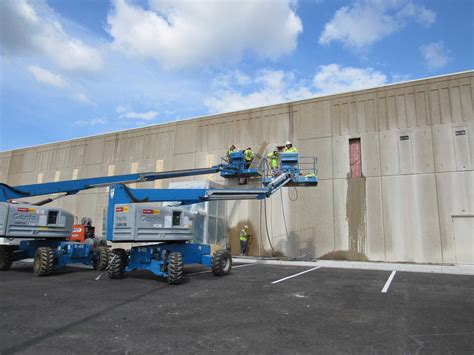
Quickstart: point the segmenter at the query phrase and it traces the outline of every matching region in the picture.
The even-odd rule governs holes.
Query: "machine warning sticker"
[[[160,210],[154,209],[143,209],[143,214],[160,214]]]
[[[20,207],[18,208],[17,209],[18,212],[22,212],[35,213],[37,209],[24,207]]]
[[[120,207],[116,207],[115,211],[118,212],[128,212],[129,209],[128,206],[122,206]]]

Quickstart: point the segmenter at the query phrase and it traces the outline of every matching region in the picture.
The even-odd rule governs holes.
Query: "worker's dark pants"
[[[245,167],[247,170],[250,166],[252,162],[253,161],[245,161]]]
[[[248,240],[240,240],[240,247],[241,255],[247,255],[248,253]]]

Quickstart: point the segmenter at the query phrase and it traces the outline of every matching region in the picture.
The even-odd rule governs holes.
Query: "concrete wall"
[[[257,147],[266,140],[271,146],[291,139],[302,154],[319,156],[319,186],[315,188],[287,188],[266,202],[269,239],[265,231],[265,205],[254,201],[228,202],[227,210],[232,244],[237,251],[238,227],[244,223],[249,224],[256,238],[250,250],[254,254],[271,254],[270,240],[275,250],[290,257],[344,257],[382,261],[433,263],[474,263],[473,227],[474,205],[474,71],[464,73],[255,109],[132,130],[0,153],[0,181],[14,185],[142,171],[167,170],[210,166],[218,162],[229,144]],[[83,193],[75,197],[67,197],[59,204],[80,216],[92,216],[99,227],[106,200],[106,189]],[[361,138],[363,178],[349,178],[349,138]],[[145,183],[145,186],[166,187],[168,182]],[[208,176],[219,181],[219,176]]]

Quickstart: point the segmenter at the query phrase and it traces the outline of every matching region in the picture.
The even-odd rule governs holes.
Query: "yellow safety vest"
[[[242,229],[240,233],[240,240],[242,241],[246,241],[247,239],[247,231],[246,233],[245,229]]]
[[[267,153],[267,157],[270,161],[270,166],[273,168],[278,168],[278,162],[279,158],[278,154],[273,153],[269,153],[268,155]]]
[[[252,150],[245,150],[244,153],[244,157],[246,162],[252,161],[254,157],[254,152],[253,154]]]
[[[297,152],[297,149],[294,147],[290,147],[292,148],[285,148],[285,152],[292,153]]]

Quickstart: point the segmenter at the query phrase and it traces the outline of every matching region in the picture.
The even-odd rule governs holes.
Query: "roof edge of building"
[[[474,73],[474,69],[469,70],[416,79],[393,83],[386,84],[381,86],[372,87],[320,96],[316,96],[309,98],[300,100],[290,101],[280,103],[266,106],[253,107],[235,111],[224,112],[176,120],[172,120],[164,122],[147,125],[135,128],[129,128],[120,130],[80,137],[45,143],[17,148],[8,150],[0,151],[0,153],[6,153],[13,152],[46,146],[94,138],[110,135],[130,132],[143,130],[149,128],[181,123],[196,120],[213,118],[218,116],[227,115],[246,112],[246,111],[259,110],[291,104],[302,103],[317,99],[324,99],[350,95],[355,94],[361,91],[365,91],[385,89],[388,87],[405,85],[429,80],[438,79],[470,73]]]

